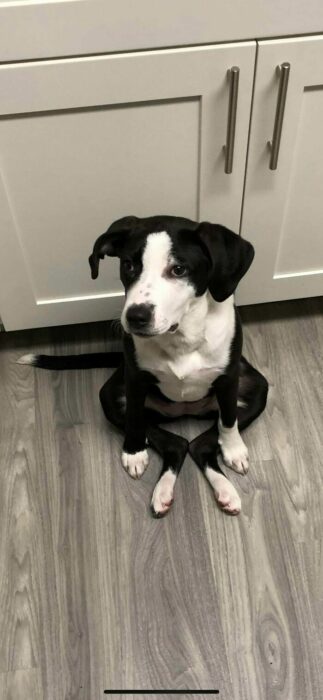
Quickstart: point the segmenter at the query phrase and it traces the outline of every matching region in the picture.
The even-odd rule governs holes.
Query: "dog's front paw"
[[[239,433],[238,429],[235,425],[232,429],[228,429],[221,427],[220,430],[219,442],[221,449],[223,460],[226,466],[241,474],[246,474],[249,468],[249,462],[248,449],[244,443]]]
[[[221,445],[221,450],[223,458],[225,465],[229,467],[235,471],[241,474],[246,474],[249,468],[249,463],[248,450],[246,446],[241,439],[241,444],[231,445],[229,446]]]
[[[147,467],[149,462],[149,458],[147,450],[143,450],[132,454],[122,451],[122,464],[125,469],[131,477],[135,479],[139,479],[143,474]]]

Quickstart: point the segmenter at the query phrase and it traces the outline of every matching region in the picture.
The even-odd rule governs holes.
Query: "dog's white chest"
[[[229,361],[230,349],[235,327],[233,306],[231,302],[225,315],[213,312],[208,314],[203,327],[191,343],[179,333],[173,336],[167,334],[169,338],[135,339],[136,354],[139,367],[152,373],[158,381],[158,385],[162,393],[171,400],[180,402],[187,401],[198,401],[206,396],[212,383],[225,369]]]
[[[207,358],[203,352],[199,351],[177,357],[173,360],[161,360],[158,366],[156,365],[153,373],[159,381],[159,387],[162,393],[173,401],[196,401],[206,396],[210,386],[217,376],[221,374],[223,366],[221,362],[217,363],[213,361],[208,365]]]

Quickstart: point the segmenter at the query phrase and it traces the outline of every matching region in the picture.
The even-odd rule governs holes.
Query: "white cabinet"
[[[87,260],[95,239],[114,219],[127,214],[142,216],[163,213],[220,221],[237,231],[240,222],[256,48],[256,42],[233,44],[4,65],[0,66],[0,314],[7,330],[113,318],[120,312],[123,299],[116,260],[107,260],[97,281],[91,281]],[[226,139],[229,91],[227,72],[235,64],[240,70],[233,174],[225,175],[223,146]]]
[[[238,303],[253,303],[319,295],[323,294],[323,59],[323,38],[319,36],[259,42],[245,191],[241,233],[255,245],[256,255],[253,265],[240,286],[237,298]],[[285,62],[290,63],[290,69],[277,170],[269,170],[270,152],[267,143],[272,137],[280,77],[275,68]]]
[[[116,260],[105,261],[98,281],[91,281],[87,261],[94,240],[115,219],[128,214],[142,216],[164,213],[223,223],[254,243],[257,257],[237,293],[238,305],[323,294],[323,36],[310,36],[299,38],[246,42],[9,64],[0,66],[0,315],[7,330],[115,318],[120,312],[123,302]],[[229,176],[224,171],[224,147],[227,132],[229,93],[228,70],[237,65],[240,70],[233,169]],[[267,143],[272,140],[281,77],[276,69],[284,63],[290,65],[277,169],[269,168],[271,153]]]

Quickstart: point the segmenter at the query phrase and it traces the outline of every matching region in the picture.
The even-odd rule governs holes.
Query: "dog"
[[[152,495],[151,510],[155,517],[165,516],[174,501],[174,487],[185,457],[189,453],[210,484],[219,507],[228,514],[237,515],[241,509],[241,499],[219,464],[220,454],[224,464],[240,474],[248,471],[248,450],[240,434],[266,407],[268,381],[242,355],[242,327],[234,301],[236,287],[251,265],[255,252],[251,244],[222,225],[205,222],[199,223],[185,218],[161,215],[144,218],[129,216],[117,220],[96,240],[89,261],[93,280],[98,277],[100,260],[107,256],[118,257],[120,261],[120,277],[125,289],[125,302],[121,317],[123,332],[123,356],[119,366],[100,391],[100,399],[104,413],[109,422],[125,433],[121,462],[131,478],[140,479],[148,465],[148,445],[162,457],[162,470]],[[114,366],[118,353],[73,357],[24,356],[20,362],[56,369],[96,366]],[[161,424],[183,416],[212,418],[214,424],[191,442],[162,428]]]

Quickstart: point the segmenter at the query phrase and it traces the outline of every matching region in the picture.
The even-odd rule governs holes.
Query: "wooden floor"
[[[101,350],[111,345],[107,323],[0,335],[0,700],[96,700],[104,697],[103,689],[197,689],[219,688],[221,700],[321,700],[323,696],[323,332],[323,299],[244,308],[245,354],[267,376],[271,387],[267,411],[245,434],[252,462],[248,476],[230,475],[242,497],[242,513],[236,518],[224,515],[215,505],[210,488],[188,457],[180,476],[172,512],[164,520],[153,520],[147,508],[160,465],[155,455],[141,482],[132,481],[120,465],[121,437],[104,421],[97,394],[107,375],[107,370],[52,373],[14,364],[15,359],[27,351],[76,352]],[[180,431],[191,438],[205,426],[192,421],[180,424]],[[208,698],[204,693],[192,697]]]

